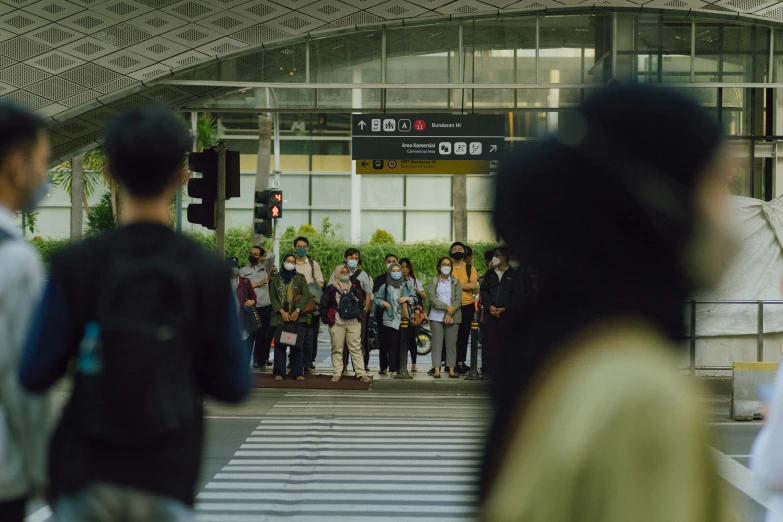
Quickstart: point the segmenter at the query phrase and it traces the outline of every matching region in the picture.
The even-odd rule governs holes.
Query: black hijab
[[[537,303],[516,320],[515,336],[502,356],[492,390],[496,416],[487,442],[483,494],[491,483],[517,405],[541,367],[566,338],[600,320],[619,315],[636,315],[651,322],[672,340],[684,334],[682,303],[694,290],[683,275],[683,251],[691,238],[695,217],[693,195],[702,172],[718,150],[722,138],[719,126],[703,109],[671,89],[638,85],[618,85],[604,88],[590,96],[574,115],[561,114],[558,137],[524,148],[501,165],[496,184],[495,227],[524,265],[533,266],[544,279]]]

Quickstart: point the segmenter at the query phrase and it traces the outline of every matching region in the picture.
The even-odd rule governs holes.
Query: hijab
[[[336,267],[333,276],[333,281],[332,286],[334,286],[341,294],[346,293],[350,290],[351,286],[351,281],[343,283],[340,279],[343,268],[348,268],[348,269],[350,273],[350,267],[349,269],[346,264],[341,264]]]
[[[402,269],[400,264],[396,262],[392,262],[389,266],[387,270],[386,279],[387,288],[398,289],[402,287],[406,280],[402,276]],[[401,278],[398,280],[393,279],[391,275],[394,267],[400,268]]]
[[[281,265],[280,273],[283,281],[287,284],[292,280],[297,273],[296,269],[290,270],[285,269],[285,263],[287,259],[292,258],[294,259],[294,264],[296,263],[296,259],[293,253],[289,253],[283,256],[283,262]]]
[[[701,176],[721,145],[721,128],[704,109],[673,90],[657,87],[618,84],[594,92],[573,115],[561,114],[559,134],[554,138],[524,147],[500,166],[496,183],[494,225],[523,265],[532,266],[545,280],[537,302],[514,319],[513,350],[506,350],[499,361],[492,389],[496,415],[488,437],[482,493],[488,491],[510,423],[526,390],[566,338],[595,323],[611,317],[633,315],[645,319],[673,341],[684,334],[683,302],[696,289],[685,273],[683,255],[693,238],[697,215],[693,197]]]

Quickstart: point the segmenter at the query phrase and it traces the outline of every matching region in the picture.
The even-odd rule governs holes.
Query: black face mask
[[[455,252],[451,254],[451,257],[456,260],[461,260],[465,258],[466,256],[464,252]]]
[[[249,255],[248,259],[251,264],[256,264],[260,259],[260,257],[257,257],[253,255]]]

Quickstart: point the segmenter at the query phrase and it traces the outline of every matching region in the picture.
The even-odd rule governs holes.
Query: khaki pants
[[[332,344],[332,354],[333,376],[340,377],[343,372],[343,348],[346,343],[351,357],[357,377],[365,375],[361,338],[362,334],[362,326],[360,322],[356,321],[351,324],[345,325],[335,325],[329,328]]]

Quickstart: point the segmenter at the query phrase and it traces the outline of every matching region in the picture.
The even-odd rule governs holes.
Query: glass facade
[[[630,13],[595,12],[468,19],[358,29],[327,37],[305,39],[249,53],[179,75],[176,80],[248,81],[247,89],[226,89],[211,99],[185,105],[180,110],[216,112],[229,147],[243,152],[243,169],[250,180],[255,169],[259,112],[280,112],[281,183],[288,202],[284,224],[297,226],[308,222],[317,227],[325,215],[343,225],[343,234],[348,235],[351,208],[350,113],[375,111],[410,112],[440,111],[502,113],[506,118],[507,149],[524,140],[542,139],[558,129],[563,115],[574,108],[595,88],[614,78],[626,81],[670,85],[709,109],[721,123],[734,148],[737,160],[731,190],[737,194],[770,199],[772,195],[774,95],[764,84],[777,80],[783,60],[783,29],[733,19],[678,13]],[[383,228],[404,241],[453,237],[453,181],[451,176],[364,176],[361,183],[361,239],[366,241],[376,228]],[[468,239],[492,240],[491,213],[492,176],[468,176]],[[234,208],[228,219],[242,225],[250,221],[252,199],[248,193]]]

